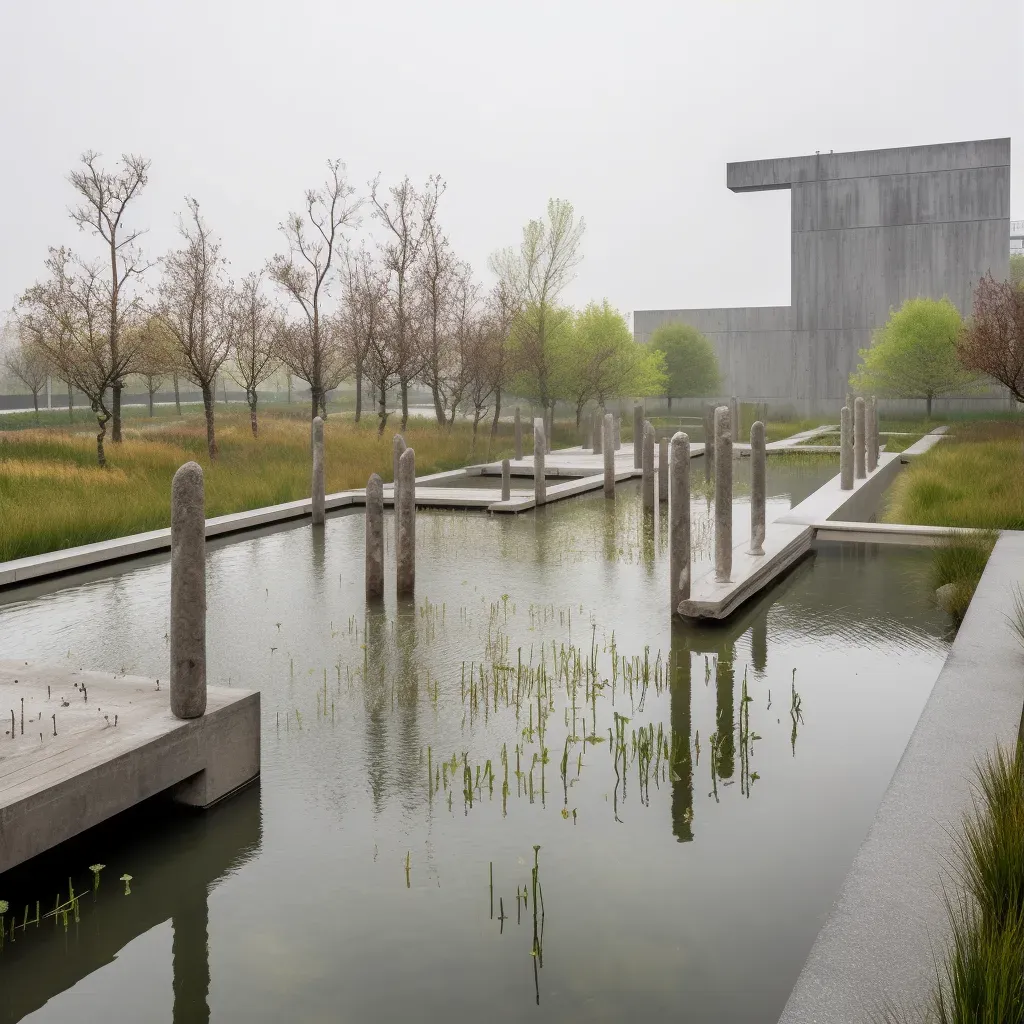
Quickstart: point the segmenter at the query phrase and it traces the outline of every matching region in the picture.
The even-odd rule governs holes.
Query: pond
[[[520,517],[425,511],[418,516],[417,600],[368,613],[363,606],[362,515],[338,514],[317,534],[306,524],[211,543],[208,558],[210,681],[262,690],[262,781],[203,815],[153,802],[0,879],[0,893],[21,921],[23,905],[51,907],[56,892],[85,891],[79,919],[27,928],[0,952],[0,1020],[276,1021],[621,1021],[627,1017],[726,1022],[775,1021],[866,830],[946,655],[946,621],[926,597],[927,551],[826,544],[723,627],[669,623],[665,524],[641,513],[637,486],[625,485],[613,504],[589,494]],[[121,672],[167,676],[168,561],[156,556],[4,594],[0,603],[0,644],[9,652]],[[768,463],[774,509],[787,507],[834,464]],[[107,864],[95,894],[89,864]],[[706,499],[693,495],[695,519],[708,514]]]

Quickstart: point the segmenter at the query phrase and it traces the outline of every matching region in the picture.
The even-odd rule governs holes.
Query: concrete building
[[[910,297],[948,297],[965,313],[969,312],[974,284],[990,270],[997,279],[1007,279],[1010,241],[1010,139],[1003,139],[731,163],[727,165],[726,186],[735,192],[787,189],[791,191],[791,306],[634,311],[634,336],[643,343],[661,322],[682,321],[697,327],[714,342],[724,377],[724,392],[750,401],[789,402],[799,411],[831,410],[846,393],[848,377],[858,364],[858,350],[869,346],[872,332],[884,323],[891,309]]]

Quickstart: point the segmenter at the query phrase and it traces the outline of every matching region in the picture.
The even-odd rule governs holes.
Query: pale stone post
[[[866,477],[865,455],[865,402],[863,397],[856,397],[854,405],[854,471],[856,479],[862,479]]]
[[[384,592],[384,542],[383,509],[383,483],[380,476],[374,472],[369,478],[366,489],[365,528],[365,593],[367,601],[382,599]]]
[[[730,581],[732,569],[732,494],[733,490],[732,441],[730,411],[727,406],[720,406],[715,411],[715,562],[716,578],[720,581]]]
[[[648,421],[644,421],[643,427],[642,456],[642,488],[643,506],[647,509],[653,509],[655,504],[654,435],[653,427]]]
[[[397,591],[399,597],[413,595],[415,583],[415,450],[407,447],[399,459],[399,474],[400,484],[396,518],[398,523],[397,552]]]
[[[609,498],[614,498],[615,490],[615,479],[614,448],[612,443],[614,430],[612,414],[605,414],[603,425],[604,439],[605,443],[603,448],[604,462],[604,497]]]
[[[691,534],[690,525],[690,493],[689,478],[690,450],[688,434],[678,431],[671,439],[669,462],[670,469],[669,520],[670,572],[670,602],[672,615],[678,613],[680,603],[690,597]]]
[[[515,447],[515,456],[516,460],[522,460],[523,454],[522,424],[520,416],[520,409],[517,405],[515,409],[514,425]]]
[[[757,421],[752,425],[750,434],[752,477],[751,502],[751,532],[750,555],[763,555],[766,530],[766,454],[765,427],[763,422]]]
[[[600,407],[595,413],[593,419],[593,450],[594,454],[602,454],[603,448],[604,418],[604,410]]]
[[[638,403],[634,403],[633,416],[633,443],[634,469],[642,469],[643,428],[644,420],[642,406]]]
[[[545,438],[544,419],[539,417],[534,419],[534,473],[535,505],[539,507],[546,503],[545,456]]]
[[[867,472],[871,473],[876,470],[878,462],[878,433],[877,402],[875,396],[870,396],[868,400],[867,415],[867,451],[866,464]]]
[[[313,421],[313,441],[311,495],[311,504],[312,526],[322,526],[325,522],[325,476],[324,453],[324,424],[321,416],[316,416]]]
[[[177,470],[172,481],[171,510],[171,590],[169,638],[170,644],[170,706],[175,717],[182,719],[198,718],[205,713],[207,701],[206,654],[205,519],[204,472],[196,462],[190,461]]]
[[[398,520],[398,513],[400,482],[400,459],[407,446],[402,435],[396,434],[393,438],[393,505],[395,520],[395,534],[396,546],[399,531]]]
[[[510,459],[504,458],[501,464],[501,500],[506,501],[510,499]]]
[[[853,486],[854,475],[853,470],[853,443],[851,417],[851,409],[845,405],[841,411],[840,458],[840,485],[842,490],[851,490]]]
[[[669,479],[669,439],[663,436],[659,441],[658,470],[658,503],[668,501]]]

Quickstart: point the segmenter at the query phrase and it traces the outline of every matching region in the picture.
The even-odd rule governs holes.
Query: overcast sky
[[[1024,219],[1024,0],[859,0],[853,5],[814,0],[673,0],[669,2],[577,0],[390,0],[385,4],[332,0],[166,2],[9,0],[0,6],[0,187],[5,198],[0,245],[0,310],[41,274],[48,245],[68,244],[98,256],[97,240],[79,235],[65,213],[73,198],[65,177],[84,149],[95,148],[111,161],[126,150],[152,159],[150,183],[131,223],[148,228],[145,251],[155,257],[174,244],[175,215],[194,194],[238,276],[258,267],[281,246],[276,224],[323,175],[327,157],[343,158],[360,193],[378,171],[386,181],[440,173],[449,185],[440,210],[455,249],[485,280],[488,253],[518,240],[524,222],[543,213],[548,196],[569,199],[587,223],[583,264],[565,299],[575,304],[606,297],[623,311],[653,307],[782,304],[789,303],[789,192],[734,194],[725,189],[726,161],[1012,136],[1014,149],[1012,216]]]

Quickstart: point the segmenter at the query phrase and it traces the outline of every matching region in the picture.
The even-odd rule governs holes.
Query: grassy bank
[[[182,462],[195,458],[206,471],[206,514],[210,517],[308,497],[310,484],[309,421],[296,410],[263,412],[258,440],[252,437],[246,407],[218,408],[217,435],[220,455],[213,465],[207,457],[202,414],[126,420],[122,445],[107,444],[108,468],[98,469],[92,429],[28,429],[0,432],[0,561],[169,526],[170,481]],[[372,471],[392,480],[391,429],[379,440],[372,420],[356,426],[349,417],[329,417],[325,429],[327,492],[364,486]],[[469,424],[457,424],[449,433],[426,421],[411,421],[404,438],[416,451],[418,476],[512,454],[511,427],[506,425],[491,444],[484,428],[474,453]],[[569,430],[558,425],[556,439]],[[526,447],[532,450],[532,439],[527,430]]]

